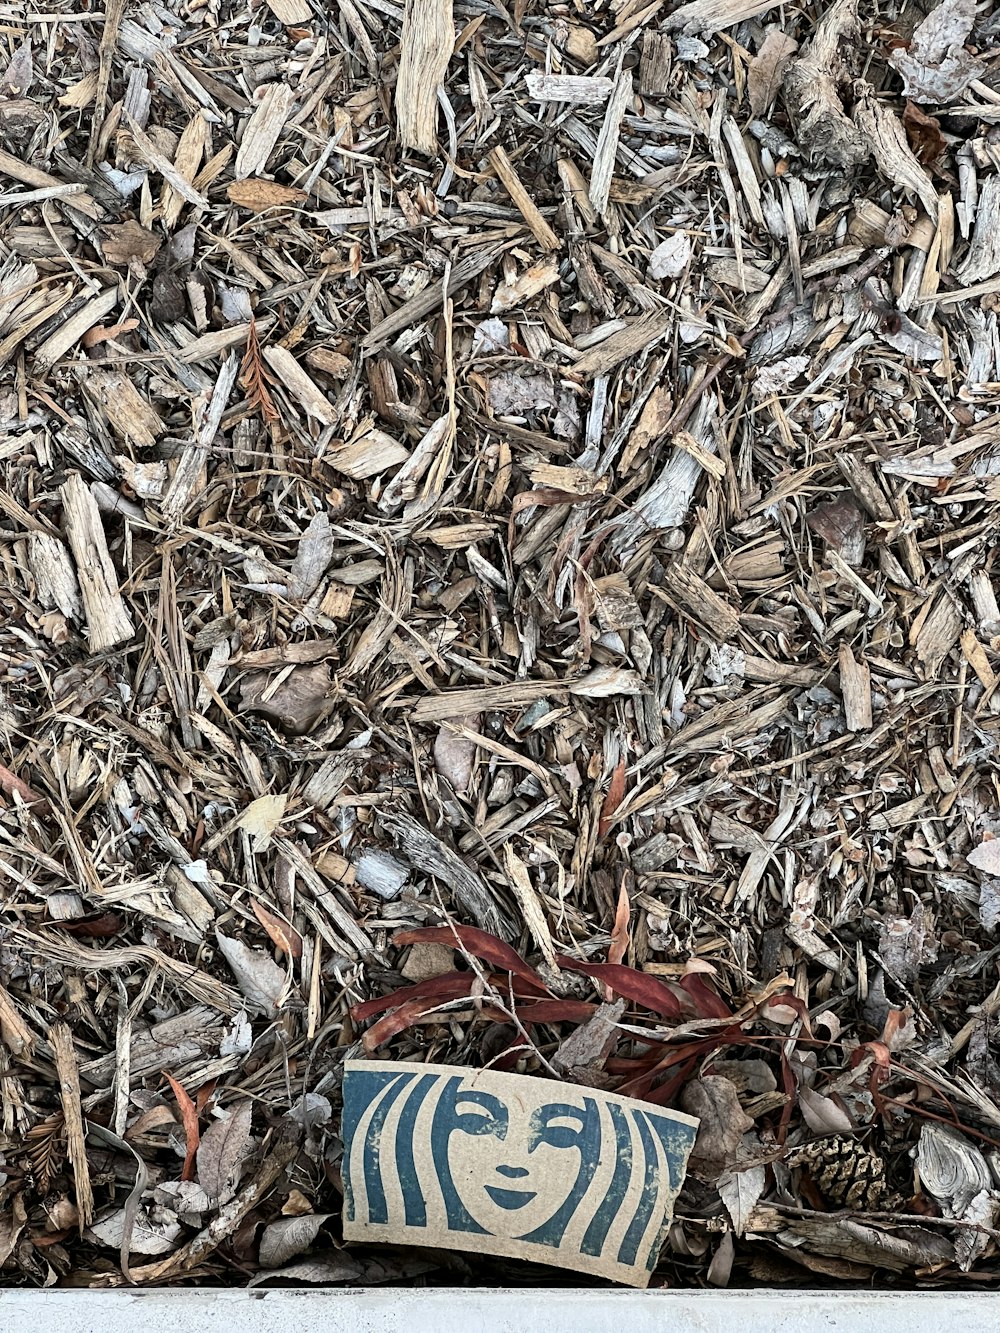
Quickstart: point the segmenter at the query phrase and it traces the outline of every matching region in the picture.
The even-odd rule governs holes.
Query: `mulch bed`
[[[699,1115],[703,1127],[655,1284],[989,1285],[1000,1272],[998,663],[1000,644],[994,549],[1000,493],[1000,21],[970,2],[782,5],[760,0],[372,0],[54,4],[4,5],[0,54],[0,1117],[0,1266],[8,1285],[568,1282],[549,1271],[454,1254],[343,1247],[338,1122],[342,1060],[356,1054],[513,1070],[607,1088]]]

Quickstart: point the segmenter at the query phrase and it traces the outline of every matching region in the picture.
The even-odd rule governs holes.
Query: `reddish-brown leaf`
[[[412,986],[399,989],[387,995],[371,999],[353,1006],[350,1011],[353,1020],[362,1021],[416,999],[438,1002],[470,994],[475,977],[473,973],[456,971],[436,976]]]
[[[689,973],[682,977],[679,984],[691,1000],[699,1016],[707,1019],[732,1018],[732,1011],[702,976],[696,973]]]
[[[925,165],[931,165],[939,159],[947,147],[946,141],[942,133],[940,123],[936,118],[926,113],[911,101],[907,101],[903,116],[903,123],[910,146],[918,160]]]
[[[608,791],[603,802],[599,819],[598,836],[601,840],[606,836],[617,810],[621,803],[625,793],[625,762],[623,757],[616,766],[613,772]]]
[[[269,910],[251,896],[250,901],[254,913],[274,944],[288,956],[297,959],[302,956],[302,940],[297,930],[289,923]]]
[[[570,1000],[553,999],[528,1002],[518,1007],[517,1015],[524,1025],[545,1023],[552,1024],[563,1022],[583,1023],[590,1019],[597,1010],[597,1006],[591,1002]]]
[[[174,1093],[181,1116],[185,1133],[186,1153],[181,1175],[183,1181],[193,1180],[196,1157],[200,1141],[200,1135],[197,1110],[192,1100],[184,1088],[167,1071],[161,1071]]]
[[[266,425],[279,421],[279,414],[268,388],[269,383],[275,383],[274,377],[264,363],[257,332],[255,319],[251,318],[248,331],[246,348],[240,369],[240,382],[246,391],[249,407],[258,412]]]
[[[26,783],[4,765],[0,764],[0,789],[8,795],[17,795],[27,804],[43,803],[46,798],[37,793]]]
[[[444,926],[422,928],[397,932],[393,938],[393,944],[399,947],[418,942],[443,944],[456,949],[463,949],[471,955],[485,961],[500,970],[512,973],[536,988],[542,994],[549,993],[541,977],[510,946],[493,934],[468,926]]]
[[[681,1003],[667,984],[658,978],[621,964],[587,964],[561,955],[557,960],[560,967],[582,973],[608,986],[613,992],[646,1008],[662,1017],[679,1018],[683,1015]]]
[[[109,938],[121,932],[125,926],[125,918],[113,912],[107,912],[98,915],[75,921],[59,921],[45,922],[51,928],[60,928],[75,936],[94,938]]]
[[[372,1053],[393,1037],[418,1022],[440,1004],[445,1002],[444,998],[417,998],[409,1000],[381,1018],[366,1031],[362,1040],[365,1052]],[[468,974],[470,983],[475,980],[472,974]]]

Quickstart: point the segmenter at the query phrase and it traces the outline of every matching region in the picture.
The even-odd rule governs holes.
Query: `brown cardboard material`
[[[667,1232],[699,1122],[689,1116],[595,1089],[512,1074],[409,1062],[348,1061],[345,1065],[343,1126],[344,1232],[346,1240],[440,1247],[521,1258],[568,1268],[638,1287],[647,1286]]]

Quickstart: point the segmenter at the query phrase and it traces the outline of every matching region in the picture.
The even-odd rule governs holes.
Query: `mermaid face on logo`
[[[451,1224],[456,1229],[480,1231],[490,1235],[514,1237],[543,1244],[558,1244],[566,1224],[593,1176],[601,1126],[597,1103],[585,1096],[582,1107],[560,1102],[545,1103],[527,1115],[519,1106],[511,1108],[497,1096],[461,1086],[463,1079],[454,1078],[442,1093],[434,1112],[432,1145],[438,1178],[442,1181]],[[551,1181],[559,1180],[561,1188],[554,1197]],[[505,1146],[498,1152],[497,1139]]]

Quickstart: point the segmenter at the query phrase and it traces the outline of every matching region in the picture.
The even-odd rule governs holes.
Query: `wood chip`
[[[406,0],[402,23],[399,67],[395,92],[395,109],[400,142],[406,147],[429,156],[437,152],[436,128],[439,90],[455,45],[453,0]]]
[[[68,541],[74,558],[87,627],[88,650],[92,654],[101,653],[133,637],[136,630],[118,590],[118,581],[96,501],[79,473],[70,474],[60,491],[64,509]]]

